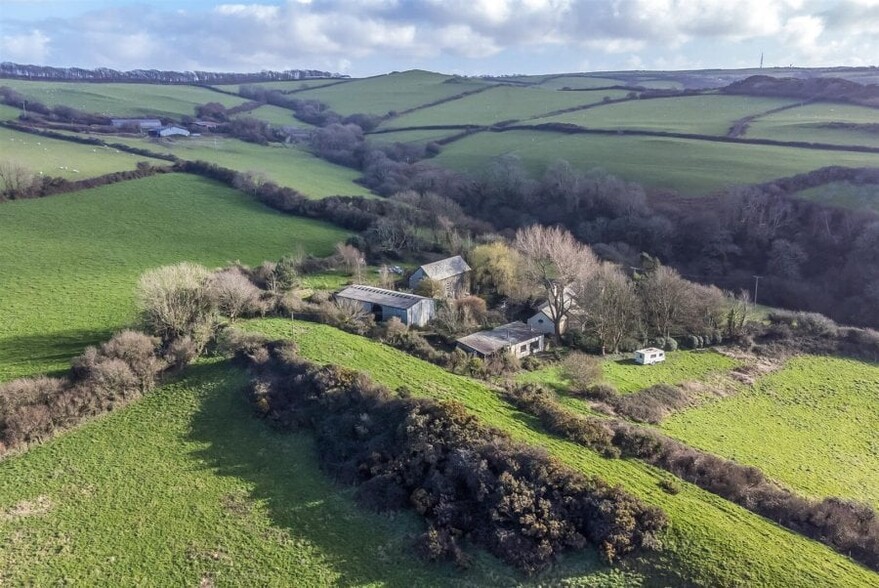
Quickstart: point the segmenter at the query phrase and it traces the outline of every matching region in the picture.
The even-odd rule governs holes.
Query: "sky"
[[[125,0],[0,0],[0,61],[60,66],[226,71],[321,69],[360,77],[415,68],[465,75],[527,74],[645,69],[756,68],[763,53],[765,66],[861,66],[879,63],[879,0],[356,0],[265,0],[249,3],[232,3],[203,0],[152,0],[144,3]]]

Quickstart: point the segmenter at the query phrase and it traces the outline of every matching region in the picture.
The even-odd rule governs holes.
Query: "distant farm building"
[[[111,119],[111,125],[116,128],[136,128],[140,130],[147,130],[159,128],[163,126],[161,121],[157,119],[119,118]]]
[[[433,299],[411,294],[363,285],[352,285],[344,289],[335,295],[337,300],[349,300],[361,304],[366,311],[372,313],[378,321],[384,321],[397,316],[404,324],[414,326],[424,326],[435,317],[435,303]]]
[[[441,283],[446,296],[456,298],[469,294],[470,276],[471,268],[461,256],[455,256],[420,266],[409,279],[409,287],[414,290],[423,279],[428,278]]]
[[[663,350],[656,348],[644,348],[634,352],[634,360],[637,364],[646,365],[651,365],[665,361],[665,353]]]
[[[457,339],[457,346],[464,351],[485,358],[499,353],[508,352],[519,358],[525,357],[544,350],[544,334],[533,330],[524,322],[513,322],[493,329],[479,332]]]
[[[150,135],[156,137],[185,136],[190,136],[190,132],[183,128],[175,126],[168,126],[148,130]]]
[[[211,121],[197,120],[193,124],[201,128],[209,130],[215,129],[220,126],[220,123],[215,122]]]

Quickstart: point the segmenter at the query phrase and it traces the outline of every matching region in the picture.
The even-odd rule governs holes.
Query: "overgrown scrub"
[[[0,386],[0,455],[46,439],[56,431],[72,427],[88,417],[110,411],[139,397],[154,387],[158,377],[169,364],[160,354],[159,339],[132,331],[122,331],[99,347],[88,347],[81,356],[74,358],[69,374],[63,378],[28,378],[10,381]]]
[[[248,392],[259,414],[285,429],[308,428],[315,432],[323,466],[341,482],[358,484],[357,498],[366,506],[385,511],[411,506],[427,519],[429,529],[420,539],[420,551],[431,560],[454,560],[461,565],[468,565],[463,542],[470,541],[529,574],[546,568],[561,552],[596,545],[609,562],[635,550],[657,545],[655,535],[667,525],[664,513],[595,478],[587,478],[567,469],[541,452],[513,443],[504,433],[484,427],[458,403],[405,398],[373,383],[365,375],[334,366],[319,367],[295,355],[295,349],[282,343],[271,343],[258,352],[249,338],[235,354],[250,364],[254,377]]]
[[[591,448],[609,457],[619,457],[620,451],[613,445],[614,433],[612,428],[598,420],[573,413],[559,404],[553,393],[541,387],[532,385],[509,386],[504,397],[516,407],[537,417],[546,428],[554,433]]]
[[[622,395],[616,394],[606,400],[615,410],[619,414],[633,420],[655,424],[659,424],[671,413],[687,407],[692,402],[689,394],[679,387],[666,384],[657,384],[634,393]]]

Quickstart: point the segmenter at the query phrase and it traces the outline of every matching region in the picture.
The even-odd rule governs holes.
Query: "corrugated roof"
[[[401,309],[407,309],[422,301],[431,299],[416,295],[363,285],[353,285],[347,287],[335,295],[339,297]]]
[[[490,330],[482,331],[457,339],[457,342],[484,355],[490,355],[510,346],[519,344],[533,339],[542,336],[542,332],[534,331],[528,324],[521,322],[513,322]]]
[[[472,270],[466,261],[459,255],[420,266],[427,277],[436,280],[443,280],[463,273]]]

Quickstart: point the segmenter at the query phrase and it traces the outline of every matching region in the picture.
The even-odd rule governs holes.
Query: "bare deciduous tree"
[[[639,286],[646,321],[653,334],[663,337],[669,337],[676,326],[680,324],[688,312],[688,283],[673,269],[666,266],[659,266],[640,281]]]
[[[36,184],[36,178],[33,172],[27,168],[13,161],[2,161],[0,164],[0,199],[15,199],[24,196],[26,197]]]
[[[142,319],[149,332],[168,342],[187,336],[191,337],[199,350],[209,339],[214,329],[216,309],[208,289],[211,273],[201,265],[184,262],[174,265],[161,267],[145,272],[139,280],[136,296]]]
[[[575,239],[571,233],[561,228],[534,225],[517,231],[513,247],[522,255],[522,276],[531,289],[543,295],[549,304],[544,311],[554,323],[556,337],[560,336],[563,325],[576,305],[575,299],[599,267],[599,262],[590,249]]]
[[[341,262],[344,266],[349,275],[353,276],[356,281],[360,281],[362,274],[362,270],[366,263],[362,252],[354,246],[342,243],[337,243],[336,248],[336,253]]]
[[[581,312],[583,327],[598,338],[603,355],[607,352],[617,353],[624,338],[633,333],[637,326],[640,315],[640,303],[634,283],[615,264],[603,263],[595,275],[581,292],[578,301]]]
[[[209,287],[210,294],[219,311],[233,320],[245,314],[252,314],[261,311],[260,290],[239,270],[235,267],[216,273],[212,276]]]

